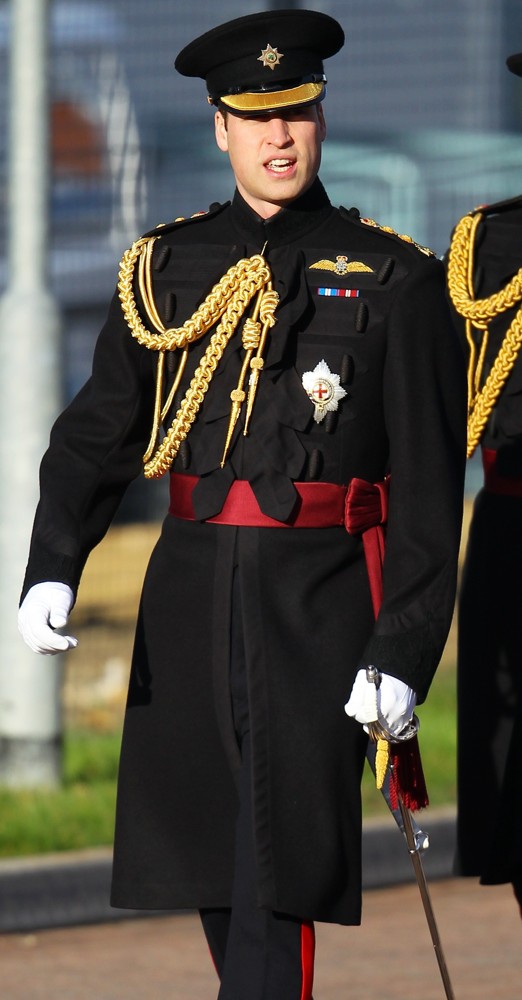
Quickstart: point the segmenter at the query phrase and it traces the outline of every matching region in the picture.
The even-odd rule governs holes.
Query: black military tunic
[[[479,875],[485,884],[515,881],[522,885],[522,796],[519,785],[522,768],[522,634],[519,626],[522,591],[520,568],[522,561],[522,361],[519,353],[486,423],[481,443],[489,473],[475,500],[459,601],[458,680],[458,872],[465,875]],[[522,198],[483,208],[474,248],[474,298],[487,299],[504,291],[522,266]],[[513,295],[509,308],[493,310],[488,336],[481,386],[485,383],[500,352],[508,330],[522,307],[522,295]],[[455,313],[456,324],[464,338],[464,321]],[[474,336],[479,346],[483,336],[475,330]]]
[[[445,641],[453,609],[460,525],[465,433],[465,385],[462,355],[445,305],[443,265],[407,241],[331,204],[318,180],[304,196],[269,220],[261,220],[240,197],[198,218],[159,229],[152,265],[154,299],[165,324],[180,327],[232,263],[264,250],[280,300],[268,346],[248,436],[242,436],[240,419],[224,469],[220,464],[243,351],[239,335],[229,344],[173,470],[200,478],[193,496],[196,521],[167,516],[148,568],[139,615],[122,746],[115,845],[113,901],[116,906],[156,908],[227,906],[230,902],[238,753],[232,729],[228,681],[233,581],[239,584],[251,714],[255,832],[259,905],[309,919],[354,923],[360,920],[360,783],[366,735],[343,711],[358,666],[371,662],[406,681],[424,700]],[[55,425],[42,468],[42,500],[37,514],[26,586],[45,579],[60,579],[76,587],[89,550],[103,536],[127,483],[138,474],[150,431],[156,357],[131,336],[116,297],[96,349],[92,379]],[[263,514],[290,523],[296,502],[295,481],[346,484],[355,476],[375,483],[392,470],[383,606],[375,627],[362,545],[341,526],[304,528],[235,526],[206,522],[220,511],[233,479],[248,480]],[[318,423],[302,379],[324,361],[345,391],[336,413]],[[180,391],[183,395],[205,345],[193,346]]]

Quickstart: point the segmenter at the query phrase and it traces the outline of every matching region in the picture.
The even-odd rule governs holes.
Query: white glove
[[[390,735],[396,737],[412,719],[416,703],[416,694],[412,689],[399,679],[384,673],[380,675],[381,679],[379,687],[367,680],[366,669],[360,669],[357,673],[349,700],[345,706],[345,712],[366,727],[368,723],[377,721],[388,731]]]
[[[60,582],[46,582],[33,585],[26,595],[19,609],[18,616],[18,628],[25,642],[34,652],[53,655],[77,646],[78,642],[75,637],[60,634],[54,630],[65,626],[74,600],[73,590],[67,585]]]

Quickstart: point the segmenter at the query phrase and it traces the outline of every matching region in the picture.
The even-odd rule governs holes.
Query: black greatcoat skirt
[[[362,727],[347,718],[342,708],[373,620],[362,547],[341,528],[287,530],[190,523],[167,517],[145,581],[125,724],[119,793],[118,846],[115,859],[113,903],[120,906],[214,906],[229,906],[233,858],[232,850],[237,801],[234,773],[240,761],[232,730],[228,684],[232,576],[235,563],[239,569],[252,724],[254,806],[260,905],[303,917],[357,923],[360,917],[360,783],[366,740]]]
[[[157,309],[165,324],[181,326],[231,265],[264,249],[279,300],[247,437],[238,424],[224,468],[221,463],[231,404],[244,356],[240,333],[233,335],[172,470],[199,479],[192,496],[196,521],[167,517],[147,572],[138,622],[120,764],[112,902],[125,908],[225,907],[230,901],[238,755],[232,731],[228,678],[233,576],[239,579],[252,728],[254,821],[259,905],[305,918],[354,923],[360,920],[360,780],[367,737],[343,711],[357,668],[371,663],[405,681],[424,700],[442,651],[452,617],[462,504],[466,402],[463,357],[446,306],[442,264],[403,239],[331,206],[319,181],[299,200],[267,221],[259,219],[236,193],[234,202],[192,221],[160,228],[154,248],[151,282]],[[140,472],[149,437],[154,403],[155,354],[132,336],[116,296],[95,350],[92,378],[56,423],[41,468],[41,499],[35,522],[25,588],[41,580],[63,580],[76,590],[88,552],[103,537],[128,482]],[[379,482],[392,468],[382,609],[374,625],[362,544],[342,527],[288,528],[297,498],[294,481],[348,484],[353,477]],[[248,480],[262,512],[283,526],[259,528],[208,523],[220,512],[233,480]],[[344,387],[337,411],[317,422],[303,376],[325,367]],[[209,338],[193,343],[179,392],[183,396]]]
[[[522,757],[522,632],[519,624],[522,602],[522,498],[496,495],[481,490],[475,501],[459,603],[458,742],[458,847],[457,866],[460,874],[480,876],[483,884],[503,883],[522,878],[522,795],[521,791]]]

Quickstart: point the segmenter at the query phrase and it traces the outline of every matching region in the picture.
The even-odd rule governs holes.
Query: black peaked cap
[[[339,23],[328,15],[315,11],[291,9],[267,11],[241,17],[220,25],[200,36],[183,48],[175,60],[175,67],[181,75],[203,78],[206,82],[210,100],[214,104],[224,95],[250,92],[267,94],[280,91],[286,86],[294,87],[308,80],[324,80],[323,60],[335,54],[344,45],[344,33]]]

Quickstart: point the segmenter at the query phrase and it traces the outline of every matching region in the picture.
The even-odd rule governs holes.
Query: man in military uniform
[[[146,476],[170,475],[170,509],[147,572],[139,615],[124,726],[117,806],[112,902],[116,907],[198,908],[221,982],[219,1000],[311,1000],[315,920],[359,924],[361,909],[361,778],[367,742],[366,665],[380,670],[379,722],[392,733],[400,731],[428,690],[452,616],[460,528],[465,434],[465,381],[461,355],[445,300],[443,267],[430,252],[350,210],[333,208],[317,175],[325,131],[323,60],[342,48],[341,25],[324,14],[299,10],[255,14],[218,27],[189,44],[175,60],[180,73],[205,79],[219,148],[228,154],[237,184],[233,200],[187,220],[160,227],[135,243],[122,260],[118,290],[96,347],[92,377],[55,424],[41,470],[41,490],[20,614],[20,630],[33,649],[49,654],[76,643],[52,629],[66,622],[88,554],[108,528],[124,490],[145,462]],[[345,508],[350,484],[366,483],[375,523],[388,517],[383,602],[375,622],[361,537],[348,533]]]
[[[460,220],[454,231],[448,258],[448,287],[457,325],[465,342],[468,359],[468,456],[480,447],[485,483],[475,499],[459,601],[458,638],[458,773],[457,868],[460,874],[479,877],[482,884],[512,883],[518,903],[522,906],[522,796],[519,777],[522,772],[522,637],[519,626],[522,591],[522,356],[522,196],[496,204],[479,207]],[[522,53],[508,58],[508,69],[522,77]]]

